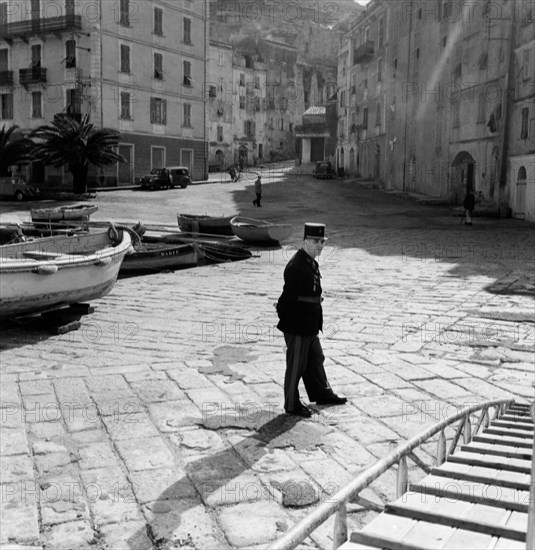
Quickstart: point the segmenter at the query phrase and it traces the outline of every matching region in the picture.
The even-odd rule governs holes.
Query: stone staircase
[[[351,534],[348,541],[340,546],[341,550],[389,549],[393,550],[451,549],[456,548],[526,550],[529,501],[534,498],[533,492],[535,480],[531,480],[534,433],[533,413],[528,405],[513,404],[501,415],[452,455],[440,466],[432,469],[427,477],[418,483],[408,485],[408,491],[392,503],[385,505],[384,511],[363,529]]]

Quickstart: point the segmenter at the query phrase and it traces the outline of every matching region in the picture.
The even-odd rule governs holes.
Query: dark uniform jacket
[[[283,291],[277,303],[277,312],[280,320],[277,327],[282,332],[299,335],[316,335],[323,327],[323,318],[321,302],[322,298],[321,277],[318,264],[305,250],[301,249],[291,258],[284,271],[284,284]]]
[[[463,200],[463,205],[465,209],[470,211],[474,210],[475,206],[475,196],[473,192],[469,192],[465,197],[464,202]]]

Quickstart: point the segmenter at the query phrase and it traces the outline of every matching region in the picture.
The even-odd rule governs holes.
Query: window
[[[126,92],[121,92],[120,97],[120,104],[121,108],[120,117],[122,119],[131,119],[130,100],[130,94]]]
[[[345,91],[346,90],[342,90],[340,93],[340,107],[342,108],[346,106]]]
[[[159,35],[163,35],[163,10],[160,8],[155,7],[154,10],[154,34]]]
[[[280,122],[280,130],[283,131],[284,131],[284,119],[281,119]]]
[[[364,41],[365,43],[369,41],[370,27],[366,27],[365,29],[364,36]]]
[[[527,108],[523,108],[521,113],[522,117],[521,128],[521,133],[520,138],[523,139],[527,139],[528,137],[528,126],[529,112],[529,108],[525,107]]]
[[[260,89],[260,77],[258,76],[254,76],[254,88],[256,89]]]
[[[377,101],[376,105],[375,124],[377,126],[381,126],[381,103]]]
[[[183,108],[184,119],[183,124],[185,126],[190,127],[192,126],[191,121],[191,104],[187,103],[184,103]]]
[[[379,20],[378,29],[378,46],[382,48],[384,41],[384,19],[382,16]]]
[[[160,53],[154,53],[154,78],[159,80],[163,80],[163,55]]]
[[[415,54],[416,59],[419,59],[420,55],[420,50],[421,49],[417,48]]]
[[[36,92],[32,92],[32,118],[42,118],[42,95],[41,91],[34,91]]]
[[[41,46],[42,45],[38,44],[36,45],[32,45],[31,48],[31,67],[37,69],[41,67]]]
[[[81,98],[79,93],[76,88],[71,88],[66,91],[66,110],[67,114],[72,116],[81,114]]]
[[[8,49],[0,49],[0,72],[8,71],[9,70],[8,59]]]
[[[219,66],[223,66],[224,64],[224,54],[222,53],[218,53],[218,64]]]
[[[255,132],[255,125],[254,121],[251,121],[247,120],[245,121],[244,122],[244,133],[248,136],[254,136]]]
[[[183,84],[186,86],[192,86],[191,67],[191,62],[187,61],[183,61],[183,74],[184,72],[183,80]]]
[[[249,56],[244,56],[245,62],[245,67],[248,68],[254,68],[254,64],[252,58]]]
[[[223,141],[223,127],[221,126],[217,126],[217,141]]]
[[[13,119],[13,93],[7,94],[0,94],[0,119],[4,120],[9,119]]]
[[[30,5],[31,19],[33,20],[37,20],[41,17],[40,0],[30,0]]]
[[[1,2],[0,5],[0,24],[7,24],[8,22],[8,9],[7,11],[8,3],[6,2]]]
[[[447,36],[445,36],[447,35],[443,36],[442,43],[442,47],[445,48],[447,44]]]
[[[127,26],[127,28],[130,24],[130,20],[129,16],[130,10],[130,0],[120,0],[120,11],[119,24],[123,26]]]
[[[368,109],[369,108],[365,107],[363,109],[363,118],[362,127],[363,129],[367,129],[368,127]]]
[[[523,51],[523,71],[522,76],[523,80],[528,80],[530,77],[530,50],[527,49]]]
[[[121,57],[120,62],[120,71],[124,73],[130,73],[130,47],[126,45],[121,45],[120,48]]]
[[[394,69],[393,78],[395,79],[396,77],[398,62],[397,58],[395,59],[394,60]]]
[[[191,44],[191,19],[184,17],[183,22],[183,42],[187,44]]]
[[[156,124],[161,124],[165,125],[167,122],[167,102],[165,99],[152,97],[150,100],[150,122]]]
[[[239,80],[239,85],[241,86],[245,86],[245,75],[244,73],[240,73]]]
[[[215,98],[217,95],[217,89],[215,85],[210,85],[209,88],[208,96],[211,98]]]
[[[66,43],[66,54],[65,65],[67,69],[76,67],[76,44],[75,40],[67,40]]]
[[[240,109],[245,109],[246,99],[244,95],[240,95],[239,98],[239,105]]]
[[[381,82],[382,80],[383,64],[383,60],[382,58],[378,58],[377,63],[377,82]]]
[[[460,126],[460,109],[461,103],[460,99],[455,100],[457,101],[453,101],[452,106],[453,113],[452,122],[452,127],[455,128],[459,128]]]
[[[479,70],[486,70],[488,65],[488,52],[484,52],[480,57],[479,62]]]
[[[484,93],[480,93],[478,97],[478,115],[477,122],[478,124],[483,123],[486,121],[485,105],[485,95]]]

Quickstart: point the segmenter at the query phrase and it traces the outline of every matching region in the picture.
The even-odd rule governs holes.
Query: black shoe
[[[346,397],[341,397],[335,394],[331,396],[327,397],[316,400],[317,405],[342,405],[348,402]]]
[[[312,411],[307,407],[303,405],[293,411],[286,411],[286,414],[290,415],[304,417],[309,419],[312,415]]]

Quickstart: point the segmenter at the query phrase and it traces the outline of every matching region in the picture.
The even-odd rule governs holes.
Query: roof
[[[326,107],[324,106],[310,106],[303,114],[303,116],[308,115],[326,115]]]

